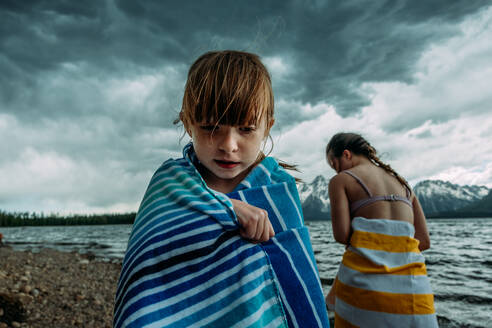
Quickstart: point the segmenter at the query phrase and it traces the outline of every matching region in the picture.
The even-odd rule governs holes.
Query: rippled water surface
[[[45,247],[52,248],[62,251],[77,251],[80,253],[92,253],[98,257],[105,259],[123,259],[132,225],[92,225],[90,226],[60,226],[38,227],[22,227],[0,228],[4,235],[5,241],[17,250],[29,250],[36,252]]]
[[[424,252],[426,258],[428,272],[435,295],[436,309],[441,327],[492,327],[492,219],[436,219],[427,221],[431,237],[431,249]],[[78,251],[82,253],[90,252],[103,259],[123,259],[131,227],[127,225],[105,225],[103,226],[32,227],[0,228],[7,242],[16,249],[37,251],[44,246],[64,251]],[[314,250],[325,292],[329,289],[335,275],[344,250],[343,246],[334,242],[332,235],[330,222],[307,222],[311,235]]]

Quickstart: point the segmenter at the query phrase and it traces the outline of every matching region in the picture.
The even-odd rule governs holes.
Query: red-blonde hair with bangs
[[[186,129],[192,124],[203,123],[237,126],[257,125],[264,116],[268,127],[273,123],[274,111],[274,100],[270,76],[266,68],[257,55],[239,51],[225,50],[208,52],[199,57],[190,67],[184,93],[182,107],[179,117]]]

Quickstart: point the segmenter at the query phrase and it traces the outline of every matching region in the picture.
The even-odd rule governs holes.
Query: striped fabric
[[[113,327],[329,327],[321,286],[307,229],[304,225],[299,199],[294,179],[281,168],[274,159],[268,157],[260,163],[234,191],[227,195],[208,189],[195,167],[197,160],[190,143],[183,150],[184,158],[166,161],[154,174],[142,202],[132,229],[118,285],[115,303]],[[231,198],[239,199],[267,210],[276,234],[274,238],[265,243],[257,244],[249,242],[240,237],[238,232],[239,224],[232,207]]]
[[[352,220],[353,233],[350,240],[350,244],[343,256],[336,282],[335,327],[438,327],[434,308],[433,295],[426,271],[425,260],[418,248],[419,241],[414,238],[414,227],[410,223],[403,221],[380,219],[368,219],[357,217]]]

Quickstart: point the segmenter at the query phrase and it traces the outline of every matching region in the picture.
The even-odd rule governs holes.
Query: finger
[[[245,239],[254,244],[256,244],[259,242],[251,238],[249,234],[245,231],[247,230],[241,228],[239,231],[241,237]]]
[[[261,212],[258,214],[258,218],[255,231],[254,239],[260,241],[262,241],[262,237],[265,226],[265,221],[264,214],[265,213]]]
[[[244,239],[249,239],[249,236],[248,238],[247,232],[244,228],[240,228],[239,232],[241,237],[246,238]]]
[[[253,240],[254,235],[252,235],[252,232],[250,228],[248,229],[240,229],[240,235],[244,238],[249,240]]]
[[[268,217],[268,212],[265,212],[266,216],[266,223],[265,228],[266,240],[268,240],[275,235],[273,228],[273,227],[269,218]]]
[[[268,241],[270,238],[270,228],[268,222],[265,222],[264,228],[263,231],[261,238],[261,241],[264,242]]]
[[[247,227],[243,229],[243,234],[242,236],[247,239],[252,239],[252,231],[250,226]]]
[[[269,238],[271,238],[275,236],[275,233],[272,225],[270,221],[269,222]]]
[[[251,215],[249,219],[246,221],[244,227],[246,235],[245,233],[245,235],[247,239],[249,239],[254,240],[255,238],[258,222],[258,217]]]
[[[265,213],[265,217],[264,236],[264,241],[268,241],[270,238],[274,236],[274,231],[271,223],[268,216],[268,212],[266,210]]]
[[[268,212],[265,211],[265,223],[264,232],[263,241],[267,241],[272,237],[276,234],[275,233],[272,225],[268,217]]]

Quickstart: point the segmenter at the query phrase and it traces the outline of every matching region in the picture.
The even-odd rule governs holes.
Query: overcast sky
[[[489,1],[117,1],[3,1],[0,6],[0,210],[75,213],[136,211],[152,174],[165,159],[181,156],[181,149],[190,138],[182,137],[182,129],[172,124],[180,108],[187,70],[192,62],[204,52],[219,49],[245,50],[259,54],[271,72],[275,95],[276,124],[273,129],[274,156],[298,166],[302,172],[298,176],[309,182],[319,174],[329,178],[333,175],[324,158],[324,147],[333,134],[340,131],[355,131],[365,136],[391,165],[413,185],[424,179],[439,179],[462,185],[484,185],[492,188],[492,25],[492,8]]]

